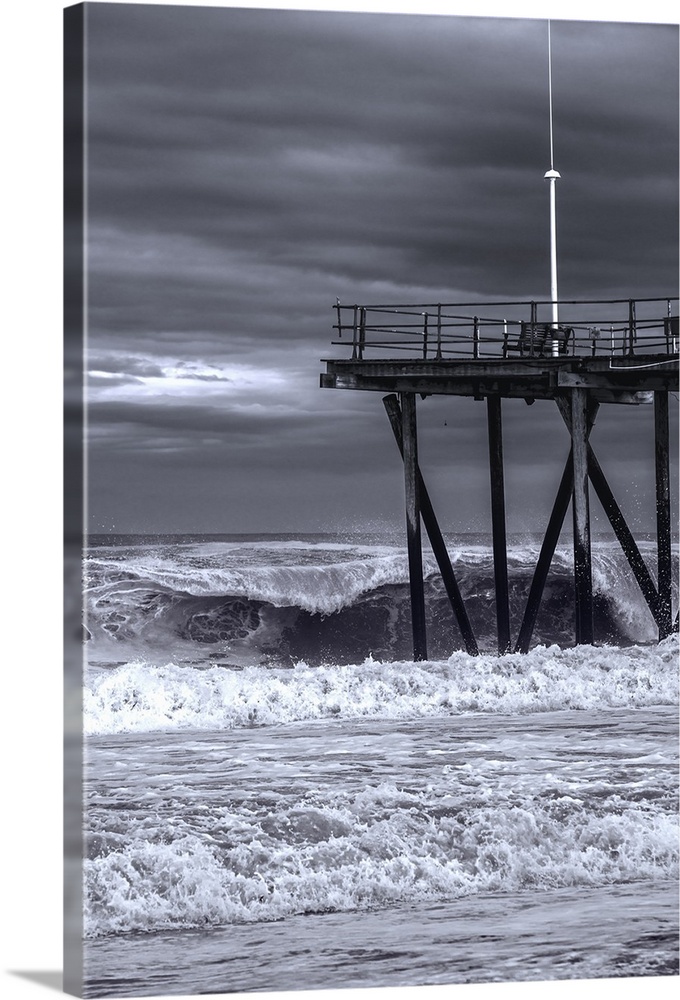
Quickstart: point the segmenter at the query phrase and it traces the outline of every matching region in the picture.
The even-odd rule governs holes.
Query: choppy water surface
[[[569,649],[552,639],[525,657],[470,656],[456,649],[422,664],[399,658],[402,594],[400,550],[292,540],[151,545],[97,547],[91,562],[89,622],[91,657],[85,695],[87,741],[86,977],[90,996],[677,974],[677,642],[652,643],[644,636],[646,610],[639,600],[627,610],[625,644]],[[291,641],[319,634],[366,600],[373,636],[377,606],[389,608],[392,626],[376,636],[388,655],[326,660],[318,641],[308,659],[291,657]],[[469,593],[481,591],[490,556],[482,544],[456,554]],[[277,627],[261,610],[252,618],[253,602],[264,602],[265,577],[269,603],[276,580]],[[347,572],[362,583],[333,611]],[[206,626],[205,588],[210,587],[209,629],[219,620],[224,634],[191,631]],[[566,629],[555,611],[543,619],[545,632]],[[607,548],[600,573],[611,572],[617,556]],[[233,616],[235,598],[249,603],[236,626]],[[314,587],[326,611],[312,610]],[[619,587],[618,602],[635,598]]]

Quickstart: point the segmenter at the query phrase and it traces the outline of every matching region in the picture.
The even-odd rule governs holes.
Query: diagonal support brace
[[[479,650],[438,523],[419,468],[416,473],[420,500],[420,513],[452,607],[468,653],[475,656],[479,654]],[[402,413],[397,396],[392,394],[382,398],[396,442],[403,459]]]
[[[592,447],[589,442],[588,447],[588,472],[593,487],[614,531],[656,624],[661,627],[661,613],[658,592],[643,558],[608,483]],[[571,416],[568,404],[563,399],[557,399],[557,405],[568,429],[571,431]]]
[[[527,654],[532,637],[550,567],[571,499],[573,490],[573,449],[570,449],[548,524],[532,581],[523,618],[514,652]],[[591,404],[588,415],[588,434],[592,429],[600,405],[596,402]]]

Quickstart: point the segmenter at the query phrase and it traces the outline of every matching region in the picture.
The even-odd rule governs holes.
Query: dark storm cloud
[[[90,408],[93,436],[109,456],[144,452],[150,484],[156,450],[198,468],[219,454],[262,474],[317,470],[320,478],[345,464],[341,446],[350,441],[355,469],[391,467],[393,443],[372,425],[383,418],[379,401],[318,390],[319,357],[331,354],[332,301],[440,301],[489,297],[543,298],[548,292],[547,184],[541,178],[548,166],[546,22],[524,20],[348,14],[95,4],[88,8],[90,354],[95,376]],[[677,281],[677,29],[662,26],[553,22],[556,153],[561,296],[614,297],[674,294]],[[462,462],[473,469],[480,442],[461,429]],[[97,457],[91,486],[100,499],[112,486]],[[546,450],[539,446],[521,460],[528,469]],[[433,449],[433,468],[445,467],[444,451]],[[221,406],[211,392],[225,385]]]
[[[489,227],[494,227],[498,291],[537,278],[512,266],[511,247],[529,252],[546,240],[539,210],[546,194],[538,182],[547,163],[544,24],[473,19],[404,17],[378,18],[372,16],[166,9],[164,26],[154,9],[138,8],[117,48],[105,23],[98,28],[106,44],[93,49],[92,62],[100,86],[93,93],[92,154],[93,206],[100,215],[165,234],[192,231],[203,239],[261,253],[266,238],[268,256],[301,264],[317,261],[320,249],[332,274],[334,253],[348,247],[362,253],[350,276],[366,274],[365,247],[380,251],[372,270],[381,277],[396,277],[415,260],[424,286],[442,281],[441,253],[446,245],[451,262],[473,258],[477,272],[488,273]],[[656,210],[652,193],[631,201],[625,185],[669,175],[676,158],[675,138],[665,139],[673,113],[673,43],[661,27],[581,25],[580,32],[555,26],[556,91],[559,139],[557,151],[564,164],[603,180],[611,203],[625,201],[632,235],[636,217]],[[606,203],[599,212],[604,221],[614,214]],[[487,281],[478,274],[470,287],[484,287]],[[602,36],[588,44],[588,33]]]

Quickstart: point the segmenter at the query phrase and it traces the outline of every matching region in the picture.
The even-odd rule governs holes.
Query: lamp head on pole
[[[553,169],[545,172],[544,179],[549,179],[554,180],[561,177],[559,172]]]

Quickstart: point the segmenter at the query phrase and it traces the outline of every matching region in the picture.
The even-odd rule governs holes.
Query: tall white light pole
[[[557,179],[561,176],[554,168],[553,133],[552,71],[551,46],[551,29],[550,20],[548,20],[548,61],[549,95],[550,152],[550,170],[545,173],[544,178],[550,180],[550,245],[551,277],[550,296],[552,304],[552,325],[555,330],[558,324],[557,258],[556,223],[556,195],[555,184]],[[552,355],[556,357],[559,353],[559,339],[552,339]]]

